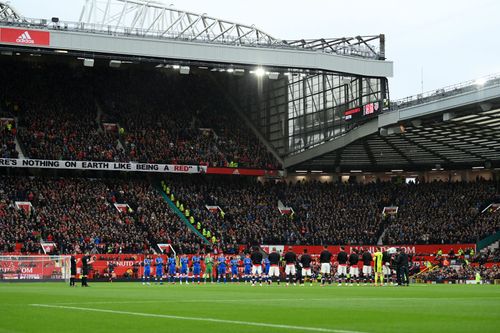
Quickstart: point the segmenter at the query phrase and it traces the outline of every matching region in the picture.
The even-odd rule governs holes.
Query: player
[[[205,257],[205,265],[204,280],[204,284],[206,284],[208,276],[210,278],[210,282],[213,283],[214,283],[213,278],[213,267],[214,263],[213,258],[209,252]]]
[[[289,286],[289,283],[293,282],[294,285],[296,285],[295,278],[296,273],[296,269],[295,265],[297,258],[296,254],[293,251],[292,247],[291,246],[288,248],[288,252],[284,255],[285,264],[286,286]]]
[[[257,279],[258,281],[260,286],[262,286],[262,266],[263,256],[258,247],[256,246],[255,245],[252,252],[250,257],[252,262],[252,286],[255,286]]]
[[[271,252],[268,257],[268,259],[270,263],[269,273],[269,278],[268,283],[271,284],[274,280],[279,286],[280,282],[280,277],[279,264],[281,260],[281,256],[276,252],[276,248],[274,247],[273,247]]]
[[[353,252],[350,254],[349,259],[350,268],[349,269],[349,285],[352,286],[355,281],[359,287],[359,268],[358,266],[359,258],[357,249],[353,249]]]
[[[301,256],[300,260],[301,268],[302,266],[301,273],[302,278],[299,285],[304,286],[304,283],[310,282],[310,286],[312,286],[312,282],[311,278],[312,274],[311,269],[311,263],[312,259],[310,255],[308,253],[307,248],[304,248],[303,253]]]
[[[238,257],[232,257],[230,258],[231,272],[231,282],[240,282],[239,280],[239,276],[238,272],[239,260],[236,258]]]
[[[146,257],[143,262],[144,269],[143,273],[142,284],[145,285],[150,285],[151,266],[152,261],[149,255],[146,255]]]
[[[338,277],[338,286],[341,286],[347,276],[347,266],[348,256],[346,252],[344,247],[340,247],[340,251],[337,256],[338,267],[337,271]]]
[[[221,283],[221,279],[223,279],[223,283],[227,283],[226,270],[226,258],[222,252],[218,258],[218,278],[217,282],[220,283]]]
[[[270,284],[269,274],[270,268],[270,262],[268,257],[264,258],[262,263],[264,268],[263,271],[263,280],[269,284]]]
[[[201,283],[200,279],[201,269],[201,259],[199,253],[199,251],[197,254],[192,257],[192,271],[193,269],[192,283],[195,283],[195,277],[197,281],[197,285]]]
[[[157,256],[155,259],[156,270],[155,283],[156,284],[158,283],[158,279],[159,281],[161,286],[163,283],[163,259],[161,256]]]
[[[321,276],[321,286],[322,286],[326,285],[325,284],[327,280],[330,285],[331,283],[331,261],[332,255],[327,246],[324,246],[324,248],[320,255],[320,262],[321,266],[320,270]]]
[[[251,277],[252,261],[249,254],[247,254],[244,259],[243,261],[244,269],[244,274],[245,284],[248,282],[250,282]]]
[[[181,285],[182,285],[182,278],[186,279],[185,280],[186,285],[188,285],[188,271],[189,259],[186,254],[183,254],[180,259],[180,263],[181,267],[180,272],[180,276],[179,280]]]
[[[176,260],[174,253],[171,253],[170,257],[168,258],[169,276],[169,281],[171,284],[175,284],[176,268],[177,265]]]
[[[377,247],[375,253],[373,253],[374,269],[374,286],[376,286],[379,279],[380,279],[380,286],[383,286],[384,277],[383,272],[383,255],[380,247]]]
[[[362,256],[363,265],[363,269],[362,271],[364,280],[364,284],[371,283],[372,279],[372,268],[371,264],[372,260],[372,255],[367,248],[363,253]]]

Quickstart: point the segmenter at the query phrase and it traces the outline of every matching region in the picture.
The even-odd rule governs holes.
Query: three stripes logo
[[[35,42],[31,37],[28,31],[26,31],[22,33],[16,40],[17,43],[28,44],[34,44]]]

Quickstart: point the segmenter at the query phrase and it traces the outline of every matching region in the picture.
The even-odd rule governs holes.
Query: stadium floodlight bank
[[[47,255],[5,255],[0,257],[0,282],[30,281],[63,282],[69,282],[70,278],[70,256],[68,255],[57,256]]]

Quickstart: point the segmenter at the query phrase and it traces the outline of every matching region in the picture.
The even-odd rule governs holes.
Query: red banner
[[[255,176],[266,176],[277,177],[281,176],[280,171],[278,170],[270,170],[256,169],[234,168],[209,167],[207,168],[207,174],[215,174],[232,175]]]
[[[0,42],[14,43],[15,44],[32,46],[35,45],[50,45],[50,33],[47,31],[32,30],[24,29],[2,28],[0,30]]]

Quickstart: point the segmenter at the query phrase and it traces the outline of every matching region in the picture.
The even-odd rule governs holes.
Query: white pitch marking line
[[[106,301],[84,302],[68,302],[60,303],[44,304],[47,305],[89,305],[112,304],[117,304],[156,303],[198,303],[202,302],[213,303],[218,303],[235,302],[239,303],[252,302],[263,302],[261,301],[270,302],[293,301],[321,301],[323,300],[328,301],[332,301],[331,299],[319,298],[312,299],[300,298],[289,298],[267,299],[262,298],[258,299],[236,299],[214,300],[203,299],[183,300],[157,300],[135,301]]]
[[[300,326],[276,324],[256,322],[252,322],[228,320],[212,318],[205,318],[158,314],[143,313],[124,311],[78,307],[64,306],[41,304],[30,304],[30,306],[38,307],[66,309],[92,312],[96,312],[117,314],[138,316],[145,317],[161,318],[192,321],[200,321],[239,325],[288,329],[295,330],[319,332],[342,333],[364,333],[366,332],[355,331],[324,328],[306,327]]]

